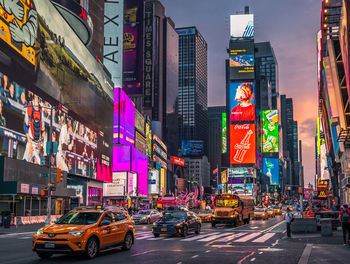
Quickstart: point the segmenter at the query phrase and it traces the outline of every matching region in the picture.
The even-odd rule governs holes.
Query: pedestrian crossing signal
[[[58,168],[57,169],[57,174],[56,181],[59,182],[63,182],[63,170]]]
[[[44,197],[48,197],[48,189],[45,189],[41,190],[41,196]]]

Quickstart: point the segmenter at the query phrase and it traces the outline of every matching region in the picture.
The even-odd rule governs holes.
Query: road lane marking
[[[212,250],[209,250],[205,251],[205,253],[210,253],[211,251]]]
[[[195,255],[191,257],[193,258],[192,259],[196,258],[200,255]]]
[[[237,238],[247,234],[248,233],[241,232],[243,233],[238,233],[222,238],[218,240],[215,241],[217,242],[227,242],[229,241]]]
[[[262,236],[258,238],[251,242],[259,243],[262,243],[266,241],[275,235],[275,233],[267,233]]]
[[[176,237],[171,237],[173,238],[169,238],[163,239],[169,241],[174,240],[178,240],[178,238]]]
[[[238,260],[237,264],[241,264],[247,259],[253,255],[254,255],[255,252],[251,252],[250,254],[243,258],[239,261]]]
[[[201,235],[190,237],[191,238],[181,239],[181,241],[192,241],[206,237],[211,235],[218,234],[218,232],[214,232],[216,233],[206,234]]]
[[[300,258],[298,264],[307,264],[310,256],[311,254],[313,244],[309,244],[309,242],[304,249],[304,250],[301,257]]]
[[[233,234],[231,233],[221,233],[223,234],[213,235],[209,236],[209,237],[198,240],[198,241],[203,242],[208,242],[216,239],[220,237],[231,235]]]
[[[132,257],[136,256],[143,255],[156,251],[157,250],[148,250],[150,251],[146,251],[142,252],[132,255]]]
[[[250,261],[252,262],[256,260],[256,258],[252,258]]]
[[[249,235],[243,237],[233,241],[234,242],[247,242],[247,241],[252,239],[260,235],[262,233],[258,232],[260,233],[253,233]]]
[[[136,240],[146,239],[149,238],[154,237],[153,233],[152,235],[147,235],[139,237],[136,237]]]
[[[163,237],[156,237],[147,239],[149,241],[154,241],[164,239]]]

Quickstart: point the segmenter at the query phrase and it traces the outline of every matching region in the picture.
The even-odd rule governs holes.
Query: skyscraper
[[[187,27],[185,28],[178,28],[177,31],[179,35],[179,90],[178,88],[180,122],[179,127],[179,136],[180,140],[204,140],[204,153],[207,154],[207,134],[208,129],[207,108],[207,43],[196,27]]]
[[[257,91],[261,91],[261,98],[268,96],[265,100],[262,101],[260,106],[261,110],[273,109],[277,109],[278,103],[278,95],[279,91],[278,82],[278,67],[277,60],[270,42],[263,42],[261,43],[255,43],[255,63],[256,67],[255,69],[256,79]]]

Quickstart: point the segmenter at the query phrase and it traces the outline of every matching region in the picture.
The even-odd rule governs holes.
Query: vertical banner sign
[[[112,75],[112,79],[115,87],[122,87],[122,70],[123,62],[122,64],[123,50],[123,17],[124,1],[106,0],[104,7],[105,12],[104,17],[104,42],[103,63]]]
[[[227,151],[227,115],[226,113],[222,113],[222,153],[226,153]]]
[[[144,107],[152,107],[152,99],[153,77],[153,2],[145,2],[145,15],[144,30],[145,34],[144,39],[144,43],[145,47],[144,48]]]

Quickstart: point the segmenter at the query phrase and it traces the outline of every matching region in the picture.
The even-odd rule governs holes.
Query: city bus
[[[214,211],[211,222],[213,228],[218,224],[229,224],[233,226],[237,226],[240,224],[249,224],[251,217],[253,217],[254,213],[255,202],[255,198],[251,196],[246,196],[244,195],[240,196],[232,194],[220,194],[215,197],[214,206]]]

